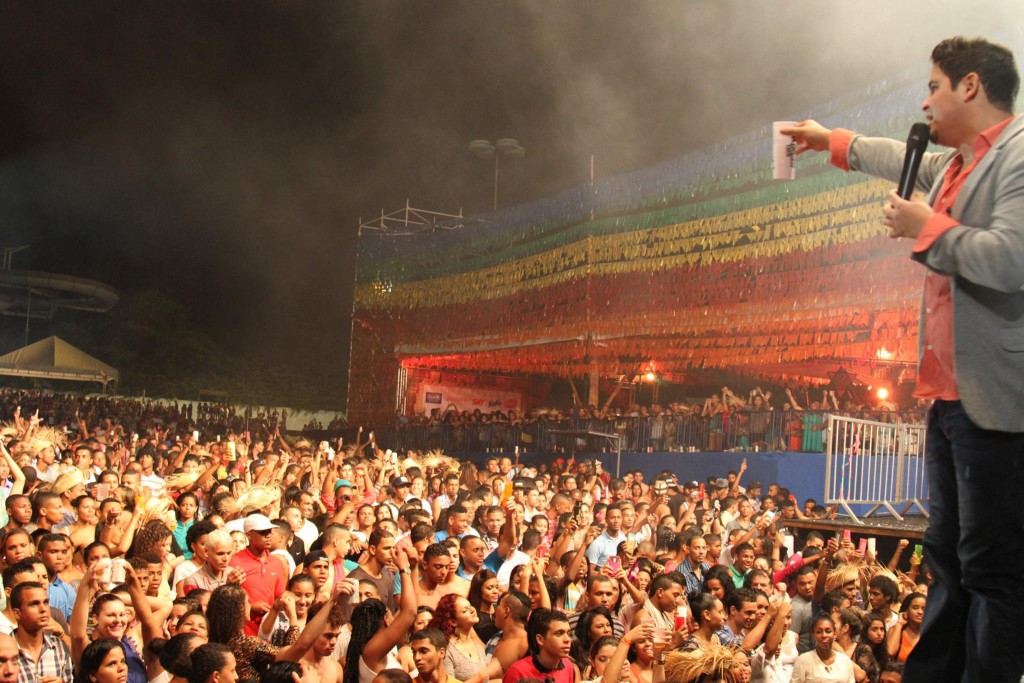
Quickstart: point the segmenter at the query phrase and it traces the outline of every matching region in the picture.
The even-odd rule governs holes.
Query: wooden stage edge
[[[833,519],[802,520],[798,519],[784,521],[785,526],[803,531],[812,530],[818,531],[827,537],[839,531],[850,530],[853,536],[885,536],[920,540],[928,526],[928,518],[921,515],[905,515],[902,521],[890,516],[860,517],[860,523],[849,517],[840,515]]]

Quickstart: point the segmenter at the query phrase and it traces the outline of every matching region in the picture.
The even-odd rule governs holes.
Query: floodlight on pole
[[[489,159],[493,157],[495,161],[493,210],[497,210],[499,161],[501,157],[524,158],[526,150],[517,140],[509,138],[502,138],[493,143],[491,141],[482,139],[474,140],[469,143],[469,150],[481,159]]]

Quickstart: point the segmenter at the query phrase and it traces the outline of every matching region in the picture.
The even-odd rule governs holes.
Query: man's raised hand
[[[793,137],[798,145],[795,154],[801,154],[807,151],[829,151],[829,141],[832,131],[813,120],[804,120],[794,126],[781,129],[780,133]]]

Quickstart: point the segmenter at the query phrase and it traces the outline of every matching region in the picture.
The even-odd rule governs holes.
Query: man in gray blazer
[[[1020,681],[1024,670],[1024,648],[1016,636],[1024,609],[1024,506],[1019,496],[1024,487],[1024,118],[1012,115],[1020,81],[1012,53],[987,41],[955,38],[941,42],[932,52],[933,67],[923,108],[933,142],[952,150],[925,155],[915,189],[928,193],[927,201],[901,199],[894,190],[886,199],[881,216],[892,237],[912,240],[911,258],[926,267],[919,337],[919,369],[916,396],[934,401],[929,413],[926,449],[930,491],[930,525],[924,539],[925,556],[933,572],[921,637],[908,659],[904,681]],[[804,151],[831,151],[833,165],[898,181],[906,145],[892,140],[863,137],[842,129],[830,130],[811,120],[787,129]]]

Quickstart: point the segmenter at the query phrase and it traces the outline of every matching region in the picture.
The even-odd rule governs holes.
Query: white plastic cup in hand
[[[111,585],[112,581],[112,559],[107,557],[97,558],[95,562],[95,566],[99,576],[99,581],[104,588]]]
[[[645,616],[644,618],[640,619],[639,624],[644,630],[644,638],[649,638],[653,637],[655,629],[655,623],[653,618],[649,616]]]
[[[670,639],[670,633],[668,627],[659,626],[654,628],[654,642],[658,644],[667,644]]]
[[[111,577],[109,583],[117,585],[125,582],[126,578],[126,569],[127,561],[123,558],[115,558],[112,560],[111,571]]]
[[[796,171],[795,160],[797,144],[793,136],[781,134],[782,130],[797,125],[797,122],[789,121],[777,121],[772,123],[773,133],[773,179],[780,180],[792,180],[796,178]]]
[[[353,587],[353,591],[349,598],[349,602],[354,605],[360,603],[359,590],[359,584],[358,580],[354,579],[344,579]]]

